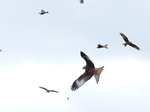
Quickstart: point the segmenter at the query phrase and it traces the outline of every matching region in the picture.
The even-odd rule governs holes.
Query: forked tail
[[[103,66],[99,68],[95,68],[95,71],[94,76],[96,80],[97,84],[98,84],[101,72],[103,71],[104,66]]]
[[[103,48],[107,48],[108,50],[108,44],[107,44],[103,46]]]

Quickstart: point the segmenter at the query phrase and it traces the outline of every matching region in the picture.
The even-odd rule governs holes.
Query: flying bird
[[[43,15],[50,12],[46,11],[45,12],[42,8],[41,12],[38,13],[41,15]]]
[[[4,52],[1,48],[0,51],[1,53],[3,51]]]
[[[67,97],[67,100],[69,100],[69,97]]]
[[[47,93],[52,92],[60,93],[57,91],[53,90],[49,90],[43,87],[38,87],[45,90],[46,90]]]
[[[136,45],[129,41],[127,37],[122,33],[119,34],[123,37],[123,38],[126,43],[124,43],[122,44],[126,47],[128,45],[129,45],[134,48],[138,50],[140,50],[140,48]]]
[[[83,4],[85,2],[82,0],[80,0],[80,3]]]
[[[98,43],[97,48],[107,48],[108,50],[108,44],[104,45],[99,44]]]
[[[86,66],[85,66],[82,68],[86,70],[85,71],[79,78],[74,81],[71,87],[71,90],[74,91],[80,87],[94,75],[95,78],[98,85],[100,75],[104,67],[105,66],[103,66],[99,68],[95,68],[94,64],[93,63],[87,55],[81,51],[80,54],[82,58],[86,61]]]

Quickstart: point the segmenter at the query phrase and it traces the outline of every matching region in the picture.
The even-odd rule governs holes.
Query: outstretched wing
[[[86,73],[82,74],[79,78],[74,81],[71,87],[71,90],[74,91],[80,87],[94,75],[91,73],[84,72]]]
[[[47,90],[50,92],[54,92],[59,93],[58,91],[52,90]]]
[[[136,45],[132,43],[129,43],[130,46],[138,50],[140,50],[140,48]]]
[[[94,65],[93,63],[87,55],[81,51],[80,53],[82,58],[86,61],[86,70],[89,70],[96,67]]]
[[[82,0],[80,0],[81,5],[83,3],[85,2]]]
[[[43,89],[47,91],[47,89],[43,87],[39,87],[39,88]]]
[[[128,38],[122,33],[119,34],[123,37],[123,38],[125,42],[129,42]]]

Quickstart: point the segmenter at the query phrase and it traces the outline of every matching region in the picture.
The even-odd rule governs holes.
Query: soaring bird
[[[123,37],[123,38],[126,43],[123,43],[123,44],[126,48],[126,45],[129,45],[134,48],[138,50],[140,50],[140,48],[136,45],[129,41],[127,37],[122,33],[119,34]]]
[[[97,48],[107,48],[108,50],[108,44],[104,45],[99,44],[98,43]]]
[[[82,0],[80,0],[80,3],[83,4],[85,2]]]
[[[52,92],[60,93],[57,91],[53,90],[49,90],[43,87],[38,87],[45,90],[46,90],[47,93]]]
[[[82,58],[86,61],[86,66],[85,66],[82,68],[86,70],[85,71],[79,78],[74,81],[71,87],[71,90],[74,91],[80,87],[94,75],[95,78],[98,85],[100,75],[104,67],[105,66],[103,66],[99,68],[95,68],[94,64],[93,63],[87,55],[81,51],[80,54]]]
[[[41,12],[38,13],[41,15],[42,15],[50,12],[46,11],[45,12],[42,8]]]

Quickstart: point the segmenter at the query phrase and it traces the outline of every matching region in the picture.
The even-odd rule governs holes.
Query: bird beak
[[[85,69],[86,67],[85,66],[81,69]]]

